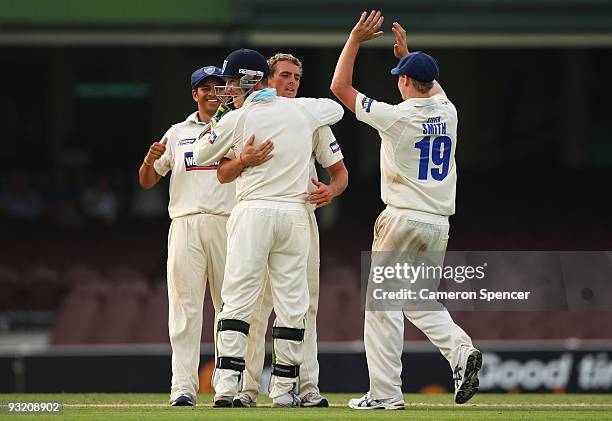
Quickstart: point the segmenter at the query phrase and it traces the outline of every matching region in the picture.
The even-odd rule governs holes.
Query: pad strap
[[[217,360],[216,368],[221,369],[228,369],[237,371],[242,372],[245,368],[245,360],[241,358],[235,357],[218,357]]]
[[[243,333],[244,335],[248,335],[250,326],[249,323],[236,319],[224,319],[218,321],[217,332],[226,331],[237,331]]]
[[[299,377],[299,366],[294,366],[278,364],[272,364],[272,372],[271,374],[276,376],[283,377],[292,378]]]
[[[276,326],[272,328],[272,337],[276,339],[283,339],[297,341],[303,341],[304,337],[304,329],[291,328],[285,327],[280,327]]]

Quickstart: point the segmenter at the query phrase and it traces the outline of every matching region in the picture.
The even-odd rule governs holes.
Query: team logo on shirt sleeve
[[[193,152],[189,151],[184,153],[184,159],[185,167],[186,171],[205,170],[215,170],[219,167],[219,162],[215,162],[214,164],[207,166],[199,166],[197,165],[193,156]]]
[[[329,146],[334,154],[335,153],[336,153],[341,150],[341,149],[337,141],[335,140],[329,144]]]
[[[366,113],[369,113],[371,109],[372,104],[374,101],[374,100],[365,96],[362,98],[361,105],[362,109],[365,110]]]

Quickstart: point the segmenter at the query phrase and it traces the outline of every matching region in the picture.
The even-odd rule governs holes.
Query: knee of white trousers
[[[217,332],[217,345],[218,355],[222,357],[233,357],[244,358],[247,347],[247,336],[241,332],[229,330],[223,330]]]

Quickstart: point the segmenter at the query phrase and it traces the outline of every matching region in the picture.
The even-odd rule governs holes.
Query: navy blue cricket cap
[[[390,71],[392,75],[405,75],[420,82],[430,82],[436,79],[439,74],[439,68],[434,58],[420,51],[413,52],[401,58],[397,66]]]
[[[191,76],[191,85],[192,89],[196,89],[196,88],[201,81],[207,78],[212,76],[216,77],[221,78],[222,70],[214,66],[205,66],[193,72]]]
[[[255,73],[259,73],[264,78],[268,77],[270,72],[267,61],[263,55],[257,51],[250,49],[239,49],[230,53],[226,58],[223,65],[222,74],[223,77],[241,77],[247,74],[255,75]]]

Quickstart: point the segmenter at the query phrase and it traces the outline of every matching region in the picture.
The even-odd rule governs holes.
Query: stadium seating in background
[[[134,343],[154,343],[158,344],[165,343],[169,344],[168,327],[168,298],[167,287],[164,279],[158,280],[150,291],[143,308],[140,319],[138,328],[133,339]]]
[[[103,297],[103,310],[93,327],[93,342],[100,344],[125,344],[133,342],[140,327],[146,300],[149,290],[147,284],[136,279],[129,282],[118,283],[109,286]]]
[[[50,343],[55,345],[80,344],[89,344],[94,343],[95,332],[94,328],[98,320],[102,317],[104,310],[104,299],[110,287],[107,282],[90,280],[90,282],[78,284],[73,289],[66,300],[63,304],[57,320],[50,337]]]
[[[18,296],[18,286],[21,275],[19,271],[12,267],[4,266],[0,266],[0,309],[9,310],[15,309],[18,304],[17,294]]]

